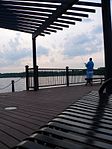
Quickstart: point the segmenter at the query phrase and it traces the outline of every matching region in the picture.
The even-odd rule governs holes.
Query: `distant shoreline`
[[[26,77],[26,72],[20,72],[18,73],[0,73],[0,78],[11,78],[16,77],[14,78],[18,77],[21,77],[22,78]],[[39,74],[40,77],[52,76],[52,74],[53,76],[56,75],[57,77],[57,72],[59,77],[59,75],[60,75],[64,75],[62,74],[66,72],[64,71],[65,72],[62,71],[58,72],[58,70],[58,69],[54,71],[53,71],[53,75],[52,73],[52,71],[49,71],[49,68],[48,71],[44,70],[46,71],[41,71],[40,69]],[[81,69],[83,70],[79,69],[70,69],[69,74],[70,75],[85,75],[86,69]],[[94,69],[94,75],[104,75],[105,73],[105,68],[97,68],[99,69]],[[30,73],[31,77],[33,75],[31,71]]]
[[[2,73],[4,74],[0,73],[0,78],[11,78],[22,77],[26,77],[26,73],[24,72],[20,73]]]

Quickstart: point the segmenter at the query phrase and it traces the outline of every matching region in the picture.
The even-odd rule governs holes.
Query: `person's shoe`
[[[93,83],[91,81],[90,85],[93,86]]]

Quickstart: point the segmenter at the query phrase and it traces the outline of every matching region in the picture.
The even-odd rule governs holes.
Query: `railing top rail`
[[[40,70],[65,70],[67,68],[37,68]],[[86,69],[79,69],[69,68],[69,70],[77,70],[82,71]],[[33,70],[35,68],[28,68],[29,70]]]
[[[69,70],[79,70],[80,71],[81,70],[82,71],[87,69],[81,69],[69,68]]]
[[[34,70],[34,68],[28,68],[28,70]]]
[[[65,70],[67,69],[61,68],[40,68],[37,70]]]

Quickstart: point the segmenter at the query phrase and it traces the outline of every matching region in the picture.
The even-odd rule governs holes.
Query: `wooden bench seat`
[[[98,83],[102,84],[105,80],[105,77],[93,77],[92,80],[93,83]],[[87,80],[87,78],[84,79]]]

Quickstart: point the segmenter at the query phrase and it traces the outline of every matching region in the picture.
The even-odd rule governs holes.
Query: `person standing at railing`
[[[86,81],[87,79],[86,85],[89,84],[92,86],[92,82],[93,74],[94,62],[93,63],[92,58],[89,58],[89,60],[86,64],[85,62],[85,65],[87,69],[86,74]]]

